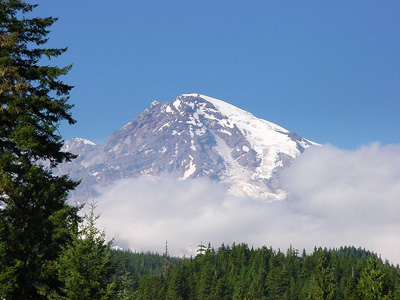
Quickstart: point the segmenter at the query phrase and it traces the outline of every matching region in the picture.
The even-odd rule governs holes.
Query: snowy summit
[[[162,103],[155,101],[136,118],[129,122],[120,130],[112,134],[107,140],[105,145],[96,145],[90,142],[80,143],[82,147],[68,147],[67,150],[80,155],[75,161],[61,166],[59,172],[69,172],[73,177],[83,177],[83,181],[75,196],[87,197],[91,187],[97,184],[103,185],[108,184],[117,179],[146,175],[157,176],[163,173],[168,173],[180,180],[184,180],[201,177],[207,177],[226,186],[229,192],[236,195],[268,200],[279,200],[285,198],[285,192],[280,188],[279,173],[293,161],[305,148],[316,144],[293,133],[275,124],[256,117],[250,113],[221,100],[198,94],[184,94],[169,102]]]

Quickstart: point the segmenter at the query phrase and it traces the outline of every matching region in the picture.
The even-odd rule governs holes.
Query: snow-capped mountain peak
[[[88,146],[95,146],[97,145],[93,142],[89,140],[82,138],[75,138],[70,140],[69,140],[65,143],[63,147],[63,151],[70,152],[76,151],[77,148],[80,148]]]
[[[282,199],[286,193],[279,188],[279,172],[287,166],[306,148],[314,143],[302,138],[275,124],[258,118],[250,113],[221,100],[198,94],[184,94],[170,102],[162,103],[155,101],[136,118],[128,123],[120,130],[110,136],[105,145],[97,145],[87,140],[75,140],[66,142],[66,150],[82,155],[74,162],[61,166],[60,172],[69,172],[74,177],[74,171],[84,178],[82,185],[89,191],[88,185],[109,183],[117,179],[145,175],[157,176],[163,173],[169,173],[181,180],[200,177],[207,177],[226,186],[229,191],[234,194],[270,200]],[[80,148],[72,145],[81,144]]]
[[[221,100],[198,94],[185,94],[180,97],[181,99],[194,98],[200,98],[211,103],[216,109],[236,126],[257,153],[258,157],[261,161],[254,175],[258,178],[270,179],[276,166],[276,161],[279,160],[279,155],[285,154],[293,158],[297,157],[303,149],[313,144],[316,144],[301,138],[282,127],[268,121],[256,117],[252,114],[228,103]],[[284,166],[283,160],[278,166]]]

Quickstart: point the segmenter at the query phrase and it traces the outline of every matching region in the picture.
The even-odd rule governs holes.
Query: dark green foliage
[[[65,120],[71,124],[75,122],[70,113],[71,105],[67,103],[69,91],[72,87],[63,83],[58,77],[66,74],[71,66],[61,68],[41,64],[46,60],[61,54],[67,49],[50,49],[43,46],[47,41],[48,28],[55,22],[56,18],[29,18],[29,13],[36,7],[19,0],[5,0],[0,2],[0,207],[0,298],[13,299],[36,299],[45,298],[45,294],[52,289],[56,289],[60,286],[51,263],[58,257],[62,247],[71,239],[71,228],[77,224],[77,209],[66,205],[67,193],[76,187],[77,183],[64,176],[53,176],[51,168],[62,162],[71,160],[74,156],[70,153],[60,151],[64,142],[58,132],[58,124]]]
[[[362,272],[358,283],[357,290],[360,298],[364,300],[370,300],[391,299],[387,296],[393,291],[388,291],[387,288],[386,275],[383,270],[383,266],[380,260],[379,261],[377,257],[373,257],[368,260],[366,268]]]
[[[157,276],[162,274],[164,269],[165,261],[165,257],[157,253],[145,252],[147,253],[139,252],[141,253],[129,251],[113,249],[111,251],[112,263],[117,267],[116,272],[117,276],[121,276],[127,273],[135,275],[138,279],[145,275],[150,276]],[[185,259],[173,257],[168,257],[169,266],[174,267],[180,262]]]
[[[136,291],[138,287],[138,278],[128,272],[126,272],[119,278],[119,282],[118,291],[116,297],[117,299],[122,300],[132,300],[136,299]]]
[[[96,228],[96,221],[99,217],[94,214],[95,204],[89,204],[91,205],[89,214],[84,216],[84,221],[79,232],[71,244],[66,247],[55,265],[60,278],[63,283],[60,294],[54,295],[53,299],[61,299],[78,300],[83,299],[88,300],[113,299],[116,292],[116,282],[113,281],[113,275],[115,271],[112,265],[111,258],[111,242],[106,243],[104,232]],[[124,276],[122,279],[127,280]],[[127,284],[127,282],[122,283]]]
[[[368,278],[379,273],[378,282],[382,282],[381,297],[372,299],[398,299],[400,279],[400,272],[398,268],[382,262],[369,252],[351,247],[336,249],[317,249],[310,255],[304,254],[299,256],[299,252],[291,247],[286,254],[264,247],[257,249],[249,248],[246,244],[234,245],[230,247],[223,245],[216,252],[210,247],[192,259],[180,259],[180,263],[172,265],[167,275],[160,272],[163,268],[159,267],[159,275],[141,276],[137,289],[133,292],[137,299],[216,299],[220,300],[237,299],[278,299],[289,300],[320,299],[355,299],[359,300],[366,299],[362,293],[370,293],[369,287],[362,282],[370,282]],[[371,267],[370,259],[377,263]],[[137,256],[140,254],[130,253],[129,255]],[[162,258],[158,255],[160,263]]]
[[[329,252],[325,249],[316,253],[318,254],[317,261],[317,266],[311,278],[310,288],[309,293],[308,299],[313,300],[332,300],[336,299],[335,286],[335,281],[330,262],[329,256]]]

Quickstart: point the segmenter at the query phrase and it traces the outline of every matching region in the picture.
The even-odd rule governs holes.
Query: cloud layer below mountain
[[[270,203],[247,198],[239,198],[226,194],[224,188],[205,179],[177,181],[167,176],[158,178],[148,177],[121,180],[108,187],[99,190],[100,194],[97,200],[101,214],[99,225],[104,228],[109,238],[115,237],[116,244],[133,250],[163,252],[167,239],[170,253],[174,255],[190,255],[196,253],[197,245],[201,242],[217,247],[223,243],[227,244],[244,242],[256,247],[264,245],[285,250],[290,246],[310,252],[315,246],[336,247],[352,245],[374,251],[393,262],[400,262],[400,155],[400,145],[382,146],[378,144],[372,144],[353,151],[346,151],[327,145],[306,150],[282,175],[283,186],[290,194],[290,200]]]

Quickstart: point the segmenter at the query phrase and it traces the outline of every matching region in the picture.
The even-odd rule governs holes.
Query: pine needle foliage
[[[46,65],[45,62],[64,53],[66,49],[45,48],[50,27],[57,19],[52,17],[42,18],[38,17],[30,18],[29,14],[37,6],[20,0],[1,0],[0,5],[0,299],[45,299],[48,291],[58,288],[60,284],[54,274],[54,270],[51,266],[59,254],[62,248],[71,238],[71,230],[78,220],[77,213],[78,209],[70,206],[66,202],[67,193],[79,184],[66,176],[54,176],[51,170],[60,163],[74,159],[73,154],[60,150],[64,142],[58,131],[59,122],[65,121],[71,124],[75,122],[70,113],[72,106],[68,103],[69,93],[72,86],[63,83],[59,77],[67,74],[71,66],[61,67]]]
[[[231,246],[222,245],[217,251],[209,249],[202,255],[197,255],[193,258],[187,259],[182,259],[180,263],[172,267],[167,275],[156,275],[149,277],[141,277],[137,290],[132,293],[138,299],[171,299],[194,300],[202,299],[219,300],[237,299],[268,300],[280,299],[287,300],[321,299],[326,300],[352,300],[379,299],[395,300],[400,299],[400,267],[384,263],[374,254],[359,248],[347,247],[336,249],[316,248],[313,253],[299,255],[298,251],[292,248],[288,249],[287,254],[264,247],[256,249],[250,248],[245,243]],[[138,255],[132,252],[132,256]]]
[[[57,268],[60,278],[64,284],[61,295],[54,296],[53,299],[83,300],[100,300],[113,299],[116,292],[116,283],[113,279],[113,275],[115,271],[111,261],[111,247],[112,241],[106,242],[105,237],[105,232],[96,227],[96,222],[100,216],[94,213],[96,207],[96,203],[89,203],[90,208],[89,213],[84,216],[84,221],[76,237],[73,241],[62,253],[57,263]]]

